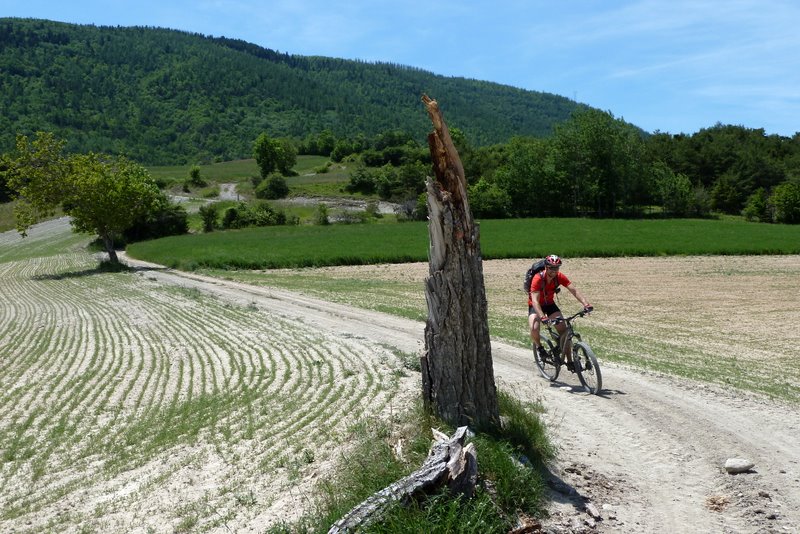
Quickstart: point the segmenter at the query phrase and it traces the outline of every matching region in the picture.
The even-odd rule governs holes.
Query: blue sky
[[[242,39],[280,52],[388,62],[421,68],[438,74],[487,80],[531,90],[554,93],[605,110],[650,132],[692,133],[720,122],[764,129],[769,134],[791,136],[800,130],[800,2],[793,0],[563,0],[422,1],[414,0],[325,0],[120,0],[0,0],[0,17],[30,17],[77,23],[120,26],[147,25]]]

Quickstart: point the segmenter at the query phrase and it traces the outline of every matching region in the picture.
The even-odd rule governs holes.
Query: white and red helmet
[[[545,258],[545,265],[548,267],[559,267],[562,265],[562,261],[560,257],[556,255],[550,255]]]

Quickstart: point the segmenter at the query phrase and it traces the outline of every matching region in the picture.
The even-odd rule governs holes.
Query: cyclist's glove
[[[548,316],[544,315],[540,317],[540,319],[543,324],[548,324],[550,320],[549,320]]]
[[[584,312],[589,313],[593,311],[593,306],[589,305],[588,305],[584,307]]]

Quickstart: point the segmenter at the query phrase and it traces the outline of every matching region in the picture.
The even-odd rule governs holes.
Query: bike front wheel
[[[555,352],[555,347],[552,341],[543,335],[541,337],[541,344],[546,350],[546,355],[542,356],[536,349],[534,345],[533,350],[535,363],[543,377],[550,381],[555,381],[559,374],[561,362],[558,356],[554,356]]]
[[[573,362],[575,362],[575,369],[581,383],[587,391],[592,394],[598,394],[602,389],[602,377],[599,365],[596,357],[591,348],[585,342],[575,342],[573,348]]]

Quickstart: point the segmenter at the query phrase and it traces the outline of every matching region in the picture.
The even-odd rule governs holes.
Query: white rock
[[[590,503],[589,503],[585,506],[587,513],[591,516],[596,520],[597,520],[601,519],[601,515],[600,513],[594,504]]]
[[[736,458],[729,458],[725,463],[725,469],[727,472],[732,474],[746,472],[753,468],[755,464],[751,461],[746,459]]]

